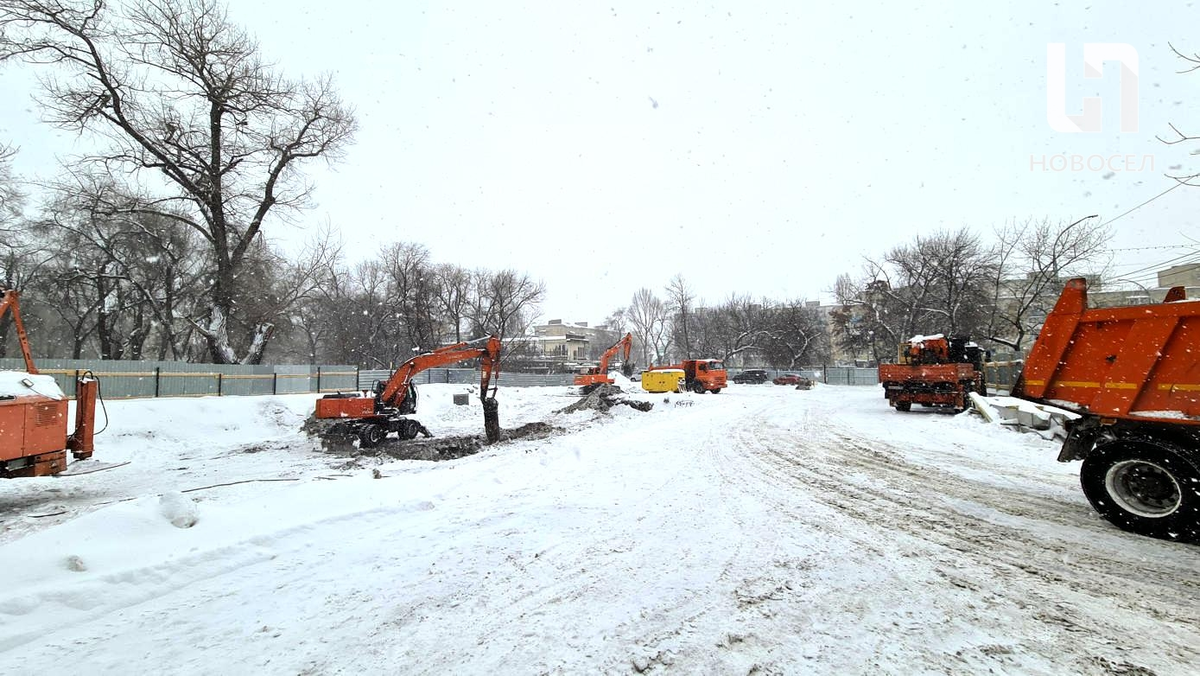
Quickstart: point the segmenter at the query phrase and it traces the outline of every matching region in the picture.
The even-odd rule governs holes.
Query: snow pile
[[[176,528],[191,528],[198,522],[198,511],[196,503],[179,491],[174,491],[163,494],[160,499],[159,509],[162,516]]]
[[[32,374],[22,371],[0,371],[0,397],[23,397],[40,395],[51,399],[60,400],[65,396],[52,375]]]

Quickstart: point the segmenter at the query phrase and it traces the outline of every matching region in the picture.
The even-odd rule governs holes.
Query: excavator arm
[[[382,405],[399,409],[407,398],[411,381],[416,374],[431,368],[448,365],[475,358],[482,358],[481,371],[481,398],[487,398],[492,381],[497,377],[501,345],[497,336],[492,336],[474,341],[459,343],[416,356],[402,364],[387,381],[378,396]]]
[[[39,374],[32,358],[27,336],[20,313],[18,297],[18,292],[14,290],[5,290],[0,298],[0,322],[6,312],[10,312],[16,329],[18,341],[26,367],[27,372],[33,374]]]

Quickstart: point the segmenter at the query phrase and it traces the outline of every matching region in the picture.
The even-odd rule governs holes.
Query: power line
[[[1101,227],[1109,224],[1156,200],[1170,192],[1186,184],[1182,182],[1177,182],[1176,184],[1142,203],[1101,224]]]
[[[1190,263],[1200,261],[1200,252],[1191,252],[1186,254],[1125,273],[1123,276],[1130,277],[1145,273],[1154,272],[1167,266],[1173,264],[1179,264]]]
[[[1198,245],[1193,243],[1193,244],[1168,245],[1158,246],[1118,248],[1109,249],[1109,251],[1117,252],[1118,251],[1137,251],[1154,250],[1177,249],[1195,249],[1200,248]]]

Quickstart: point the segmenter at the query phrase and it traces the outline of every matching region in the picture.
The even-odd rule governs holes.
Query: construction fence
[[[54,376],[61,389],[69,396],[74,396],[76,377],[90,371],[100,381],[103,397],[113,399],[155,397],[225,396],[318,393],[371,389],[376,382],[386,381],[394,372],[387,370],[362,370],[352,365],[259,365],[255,366],[200,364],[163,361],[123,361],[40,359],[37,364],[40,373]],[[877,368],[824,366],[786,370],[765,368],[771,379],[786,374],[797,374],[829,385],[874,386],[879,384]],[[478,368],[434,368],[417,374],[414,381],[418,384],[441,383],[468,385],[481,382]],[[512,387],[573,385],[573,374],[532,374],[500,371],[498,385]],[[985,378],[990,392],[1008,393],[1023,367],[1023,361],[985,363]],[[20,358],[1,358],[0,369],[23,370],[25,365]],[[755,367],[729,370],[730,379],[741,371]]]
[[[102,396],[107,399],[166,397],[264,395],[328,392],[356,389],[359,381],[359,368],[351,365],[259,365],[255,366],[203,364],[163,361],[120,361],[57,359],[37,359],[38,373],[54,376],[59,386],[67,396],[74,397],[77,377],[89,372],[98,379]],[[18,358],[2,358],[0,362],[0,369],[24,370],[24,361]]]

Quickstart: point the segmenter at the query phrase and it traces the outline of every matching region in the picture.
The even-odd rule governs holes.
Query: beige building
[[[1162,302],[1170,288],[1177,286],[1185,287],[1187,299],[1200,299],[1200,264],[1175,265],[1156,272],[1157,286],[1147,287],[1139,285],[1135,288],[1109,291],[1088,292],[1089,304],[1096,307],[1111,307],[1137,305]],[[1126,280],[1117,279],[1115,283],[1120,284]]]
[[[535,342],[543,356],[552,357],[559,357],[566,361],[583,362],[598,359],[600,354],[620,338],[616,332],[604,326],[590,327],[587,322],[566,323],[559,319],[553,319],[544,324],[534,326]]]

